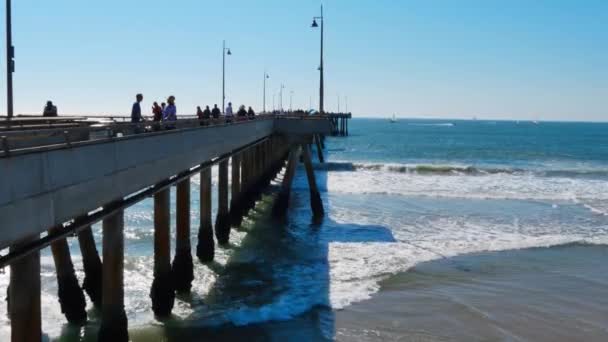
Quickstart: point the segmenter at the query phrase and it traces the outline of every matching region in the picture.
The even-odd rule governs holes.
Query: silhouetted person
[[[52,101],[47,101],[45,108],[44,106],[43,115],[45,117],[57,117],[58,115],[57,107],[54,105],[53,105]]]
[[[212,116],[214,119],[218,119],[220,116],[221,112],[219,108],[218,109],[217,104],[215,104],[214,107],[211,112]]]
[[[168,129],[174,129],[175,127],[175,123],[177,120],[177,113],[175,103],[175,98],[174,96],[170,96],[167,100],[168,104],[164,110],[163,113],[163,122],[170,123],[170,124],[165,126],[167,130]]]
[[[141,94],[137,94],[136,97],[136,101],[133,105],[132,107],[131,118],[131,122],[134,123],[138,123],[143,121],[143,119],[141,109],[141,105],[140,105],[143,100],[143,95]]]
[[[251,106],[248,109],[248,110],[247,114],[250,120],[253,120],[255,117],[255,113]]]
[[[241,105],[238,110],[237,115],[239,118],[240,119],[246,119],[247,115],[247,111],[245,110],[245,106],[243,105]]]
[[[206,119],[210,119],[211,115],[211,111],[208,105],[207,105],[204,111],[203,112],[203,118]]]
[[[200,106],[197,106],[197,110],[196,114],[199,120],[202,120],[203,118],[203,112]]]

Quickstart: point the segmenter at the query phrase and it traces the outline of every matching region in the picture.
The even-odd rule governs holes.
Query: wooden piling
[[[320,135],[314,135],[313,138],[314,142],[315,141],[317,152],[318,158],[320,163],[324,163],[323,148],[322,150],[321,141]]]
[[[9,315],[11,322],[11,342],[36,341],[41,341],[42,337],[41,318],[41,293],[40,270],[40,252],[36,251],[23,258],[16,261],[10,265],[10,284],[8,292],[9,311]],[[15,246],[11,247],[11,250],[19,250],[24,247],[27,243],[36,240],[37,237],[32,237]]]
[[[188,178],[177,184],[176,199],[176,250],[174,260],[172,265],[173,283],[176,291],[182,293],[186,293],[190,291],[194,277],[193,272],[193,264],[191,252],[190,233],[190,179]]]
[[[154,278],[150,294],[152,302],[152,309],[156,316],[163,318],[169,316],[174,306],[175,295],[171,268],[170,235],[170,189],[164,189],[154,195]]]
[[[78,237],[79,245],[82,257],[84,272],[83,288],[96,308],[101,308],[102,304],[102,263],[97,250],[92,230],[90,226],[79,232]]]
[[[309,186],[310,190],[310,194],[311,208],[313,212],[313,216],[318,218],[324,216],[324,210],[319,191],[317,185],[313,167],[311,159],[310,154],[307,148],[302,148],[302,153],[304,161]]]
[[[289,153],[289,159],[283,180],[281,191],[279,193],[273,207],[273,216],[277,218],[283,218],[286,216],[289,205],[289,201],[291,190],[291,186],[296,169],[298,161],[298,148],[292,147]]]
[[[128,331],[128,323],[124,305],[124,214],[123,210],[119,210],[112,216],[105,218],[102,225],[103,233],[103,279],[102,318],[98,336],[99,341],[126,342],[129,340]]]
[[[241,205],[241,157],[238,153],[232,156],[231,177],[231,197],[230,210],[231,226],[237,227],[241,225],[242,221],[242,215],[243,211]]]
[[[228,160],[224,159],[219,163],[218,188],[218,207],[215,228],[216,237],[220,245],[227,245],[229,241],[230,229],[230,219],[228,207]]]
[[[72,261],[68,244],[66,238],[55,241],[51,245],[51,250],[56,270],[56,274],[58,285],[58,298],[62,312],[66,317],[69,323],[76,324],[81,324],[86,323],[87,315],[85,310],[86,306],[85,298],[77,279]],[[60,226],[49,229],[49,234],[60,232],[62,227]]]
[[[211,206],[212,197],[211,193],[212,189],[211,174],[211,168],[206,168],[200,172],[200,225],[198,234],[197,255],[200,261],[204,263],[213,261],[214,257],[215,242],[213,235],[212,215]]]

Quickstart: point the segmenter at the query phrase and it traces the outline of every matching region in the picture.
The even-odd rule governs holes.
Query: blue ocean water
[[[280,182],[280,177],[258,203],[241,228],[232,232],[230,248],[218,249],[216,262],[208,266],[195,262],[195,278],[192,295],[176,301],[175,318],[168,322],[158,322],[153,316],[148,294],[152,281],[153,206],[149,199],[126,211],[125,297],[132,337],[138,341],[173,340],[199,340],[202,333],[215,338],[244,336],[255,333],[278,341],[286,333],[293,340],[331,340],[338,335],[335,312],[382,294],[383,284],[423,263],[477,253],[579,244],[605,246],[608,239],[608,124],[593,123],[505,122],[446,120],[399,120],[396,124],[380,119],[354,119],[350,123],[348,138],[327,137],[326,164],[314,164],[327,215],[321,224],[313,222],[308,201],[308,186],[303,168],[299,167],[294,181],[288,222],[279,223],[269,219],[269,210]],[[98,316],[93,312],[91,325],[82,330],[64,325],[57,301],[54,268],[48,251],[43,251],[43,327],[50,337],[82,335],[85,340],[94,340]],[[198,180],[195,176],[192,188],[192,240],[195,245],[198,223]],[[0,336],[8,336],[8,321],[3,318]],[[82,278],[82,265],[76,256],[76,268]],[[9,276],[2,275],[0,285],[6,285]],[[101,240],[99,227],[95,227],[96,239]],[[70,240],[75,257],[78,247]],[[217,180],[214,168],[214,187]]]

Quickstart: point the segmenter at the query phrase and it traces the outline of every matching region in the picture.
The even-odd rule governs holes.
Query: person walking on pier
[[[142,116],[141,109],[141,105],[140,105],[143,100],[143,95],[141,94],[137,94],[136,97],[136,101],[133,105],[132,107],[131,118],[131,123],[138,123],[144,121]]]
[[[133,104],[131,114],[131,123],[136,124],[138,124],[132,129],[134,129],[134,133],[137,134],[142,133],[142,127],[139,126],[139,123],[143,122],[144,120],[142,116],[141,109],[141,105],[140,105],[143,100],[143,95],[141,94],[137,94],[136,97],[136,102]]]
[[[256,119],[255,118],[255,113],[251,106],[249,106],[247,114],[249,119],[250,120]]]
[[[152,107],[153,119],[154,123],[153,128],[154,132],[160,130],[160,123],[162,119],[163,114],[163,110],[162,109],[158,104],[157,102],[154,102]]]
[[[220,115],[220,110],[217,106],[217,104],[214,104],[214,107],[211,112],[213,119],[218,119]]]
[[[247,118],[247,112],[244,105],[241,105],[238,110],[237,115],[239,121],[248,119]]]
[[[57,107],[53,105],[52,101],[47,101],[47,103],[43,111],[43,117],[56,117],[58,116]]]
[[[175,127],[175,123],[177,120],[177,116],[175,102],[175,98],[174,96],[170,96],[167,100],[168,104],[164,110],[163,113],[163,122],[170,123],[172,123],[165,126],[166,129],[174,129]]]
[[[200,106],[197,106],[197,110],[196,114],[198,119],[201,120],[203,119],[203,112]]]
[[[204,111],[203,112],[203,119],[207,120],[211,118],[211,111],[208,105],[207,105]]]
[[[225,119],[226,123],[231,123],[233,119],[234,115],[233,112],[232,103],[230,102],[229,101],[228,105],[225,110]]]

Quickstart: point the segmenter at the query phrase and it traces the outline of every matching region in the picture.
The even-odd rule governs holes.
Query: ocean
[[[232,230],[230,247],[217,249],[215,262],[206,266],[196,261],[192,295],[177,297],[173,318],[161,323],[153,317],[149,295],[153,272],[153,201],[146,200],[126,211],[125,301],[132,341],[252,340],[257,341],[485,341],[490,340],[529,341],[608,340],[608,196],[608,123],[585,123],[436,120],[414,120],[354,119],[349,123],[350,137],[327,137],[326,164],[314,164],[327,216],[321,223],[312,221],[305,173],[301,165],[296,172],[288,221],[280,224],[268,217],[281,177],[271,187],[238,230]],[[54,269],[49,250],[42,252],[43,329],[49,340],[95,341],[100,314],[90,307],[90,323],[82,328],[66,325],[57,301]],[[192,241],[195,246],[198,223],[198,177],[192,179]],[[0,341],[11,335],[9,321],[3,314],[0,320]],[[83,276],[76,240],[70,242],[79,279]],[[0,288],[7,288],[8,272],[0,275]],[[100,226],[93,227],[97,242],[101,242]],[[0,312],[6,312],[5,301],[0,302]],[[217,184],[217,170],[213,169],[213,183]]]

